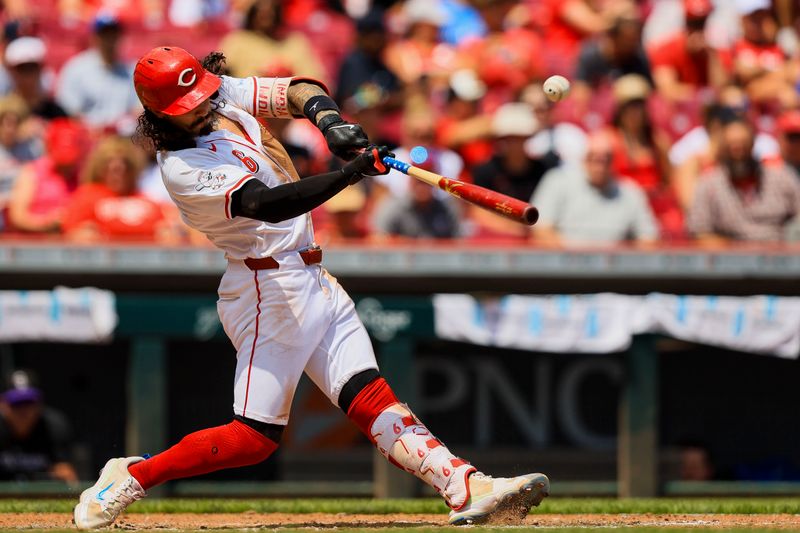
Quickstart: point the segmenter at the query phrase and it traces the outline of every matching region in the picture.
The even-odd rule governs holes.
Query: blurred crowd
[[[215,49],[224,52],[232,77],[305,75],[325,82],[349,121],[360,123],[374,142],[391,146],[399,159],[410,161],[413,147],[425,146],[428,157],[418,166],[532,202],[540,209],[540,222],[532,229],[479,210],[394,171],[346,190],[313,212],[320,245],[353,238],[382,243],[405,239],[456,239],[469,242],[524,242],[534,246],[610,245],[615,243],[725,245],[734,241],[775,243],[800,240],[800,2],[793,0],[284,0],[7,0],[3,6],[0,82],[0,233],[7,236],[55,235],[74,242],[149,241],[204,246],[206,240],[183,225],[163,188],[152,149],[132,138],[140,108],[131,80],[134,60],[151,47],[166,44],[182,46],[199,57]],[[285,145],[302,177],[342,164],[329,154],[317,129],[306,120],[268,121],[267,126]],[[554,105],[545,97],[541,82],[557,73],[573,81],[570,96]]]

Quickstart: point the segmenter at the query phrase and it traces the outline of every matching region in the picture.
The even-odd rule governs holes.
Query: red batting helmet
[[[220,78],[205,69],[196,58],[184,49],[177,47],[166,46],[152,49],[139,60],[134,70],[134,81],[135,89],[140,100],[147,109],[169,115],[179,115],[189,112],[217,91],[221,83]]]

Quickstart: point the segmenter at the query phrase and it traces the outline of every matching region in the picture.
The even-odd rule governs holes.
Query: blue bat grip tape
[[[407,163],[398,160],[390,157],[383,157],[383,163],[387,166],[391,168],[407,174],[409,169],[411,165]]]

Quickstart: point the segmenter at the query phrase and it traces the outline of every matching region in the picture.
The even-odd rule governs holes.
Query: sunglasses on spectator
[[[785,134],[786,139],[790,142],[800,142],[800,132],[789,132]]]
[[[707,17],[703,17],[699,18],[687,18],[686,23],[687,30],[693,31],[702,30],[705,28]]]
[[[41,64],[33,62],[28,62],[26,63],[22,63],[15,66],[11,67],[14,71],[21,73],[30,73],[37,72],[41,70]]]
[[[588,152],[585,159],[589,162],[603,163],[606,164],[610,163],[613,157],[613,153],[609,152]]]

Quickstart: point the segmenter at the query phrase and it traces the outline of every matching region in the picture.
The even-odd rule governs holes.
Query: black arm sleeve
[[[347,186],[352,176],[340,170],[332,172],[306,177],[300,181],[283,184],[273,188],[268,187],[263,183],[255,179],[250,180],[242,187],[233,193],[231,200],[231,212],[233,216],[241,216],[273,223],[296,217],[313,209],[328,200]]]

